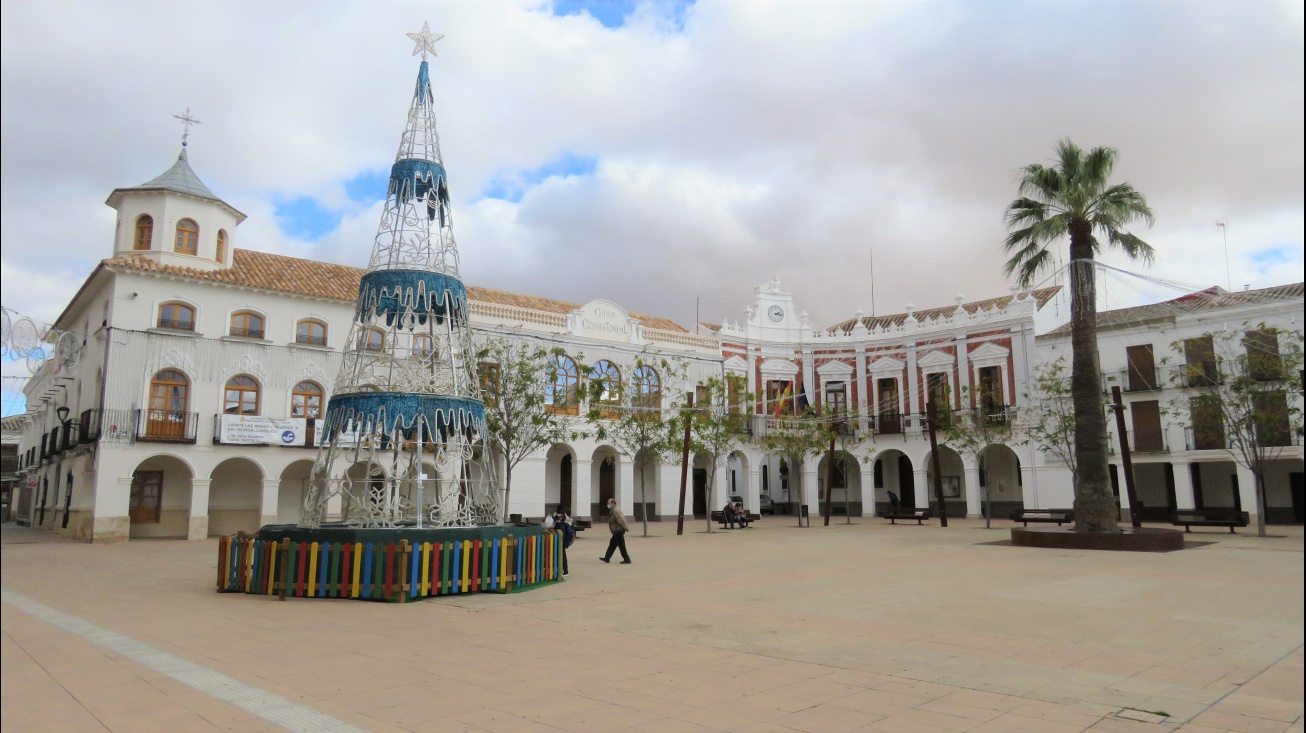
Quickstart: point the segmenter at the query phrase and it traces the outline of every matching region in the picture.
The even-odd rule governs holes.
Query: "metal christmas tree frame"
[[[501,523],[500,496],[488,452],[485,410],[473,370],[466,289],[459,276],[458,253],[453,234],[446,175],[439,146],[427,59],[440,37],[424,24],[422,32],[410,34],[422,59],[404,133],[391,171],[386,201],[368,267],[360,282],[358,299],[340,371],[327,407],[323,440],[307,490],[299,527],[312,528],[338,521],[355,528],[487,526]]]

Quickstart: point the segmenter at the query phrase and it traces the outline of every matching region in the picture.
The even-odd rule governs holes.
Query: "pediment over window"
[[[918,365],[922,367],[951,367],[955,362],[955,356],[941,350],[933,350],[918,359]]]
[[[905,362],[893,357],[882,357],[872,363],[869,367],[869,371],[873,374],[900,374],[905,367]]]
[[[853,367],[842,361],[828,361],[816,367],[816,370],[823,380],[830,379],[850,378],[853,373]]]
[[[998,364],[1006,362],[1010,354],[1009,350],[994,343],[987,342],[970,352],[969,358],[972,363],[979,364]]]
[[[739,356],[732,356],[724,361],[723,366],[724,370],[728,372],[738,372],[747,373],[748,369],[748,362],[743,358]]]
[[[764,376],[776,375],[779,376],[794,376],[798,373],[799,369],[798,365],[792,361],[781,359],[769,359],[762,362],[761,366],[761,370]]]

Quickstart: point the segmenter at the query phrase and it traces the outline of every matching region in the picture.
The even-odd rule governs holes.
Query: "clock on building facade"
[[[784,311],[779,305],[773,305],[767,311],[769,319],[774,323],[778,323],[782,321],[784,317]]]

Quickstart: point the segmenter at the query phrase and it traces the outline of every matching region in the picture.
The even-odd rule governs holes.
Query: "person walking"
[[[608,523],[612,536],[605,556],[600,558],[604,563],[609,563],[614,552],[620,550],[622,558],[621,564],[632,564],[626,547],[624,537],[629,528],[625,515],[617,505],[615,499],[609,499],[607,505],[609,513],[608,518]]]

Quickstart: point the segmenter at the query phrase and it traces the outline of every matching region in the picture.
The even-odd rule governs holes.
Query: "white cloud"
[[[191,162],[210,188],[250,216],[237,232],[238,246],[354,264],[366,263],[380,207],[348,200],[342,184],[363,171],[388,169],[397,144],[417,67],[403,34],[426,20],[446,36],[432,69],[465,275],[470,283],[583,302],[601,296],[692,325],[695,281],[702,275],[704,319],[739,316],[753,286],[778,273],[819,325],[870,307],[869,252],[873,247],[879,312],[1003,293],[1001,216],[1018,166],[1048,158],[1058,137],[1120,148],[1118,175],[1147,193],[1156,211],[1157,276],[1197,284],[1225,283],[1222,249],[1212,221],[1228,217],[1234,287],[1300,279],[1303,235],[1303,51],[1300,6],[1292,3],[771,3],[702,1],[689,8],[679,34],[650,6],[613,31],[582,15],[554,18],[531,2],[447,3],[4,3],[2,11],[3,285],[5,305],[56,314],[98,259],[111,253],[113,212],[102,204],[111,189],[147,181],[172,164],[179,133],[171,116],[188,106],[204,123],[192,133]],[[536,168],[566,152],[599,159],[593,175],[546,179],[513,204],[480,197],[504,171]],[[285,235],[273,217],[278,199],[311,196],[343,215],[339,228],[315,243]],[[1279,246],[1294,254],[1285,262],[1255,264],[1250,255]]]

